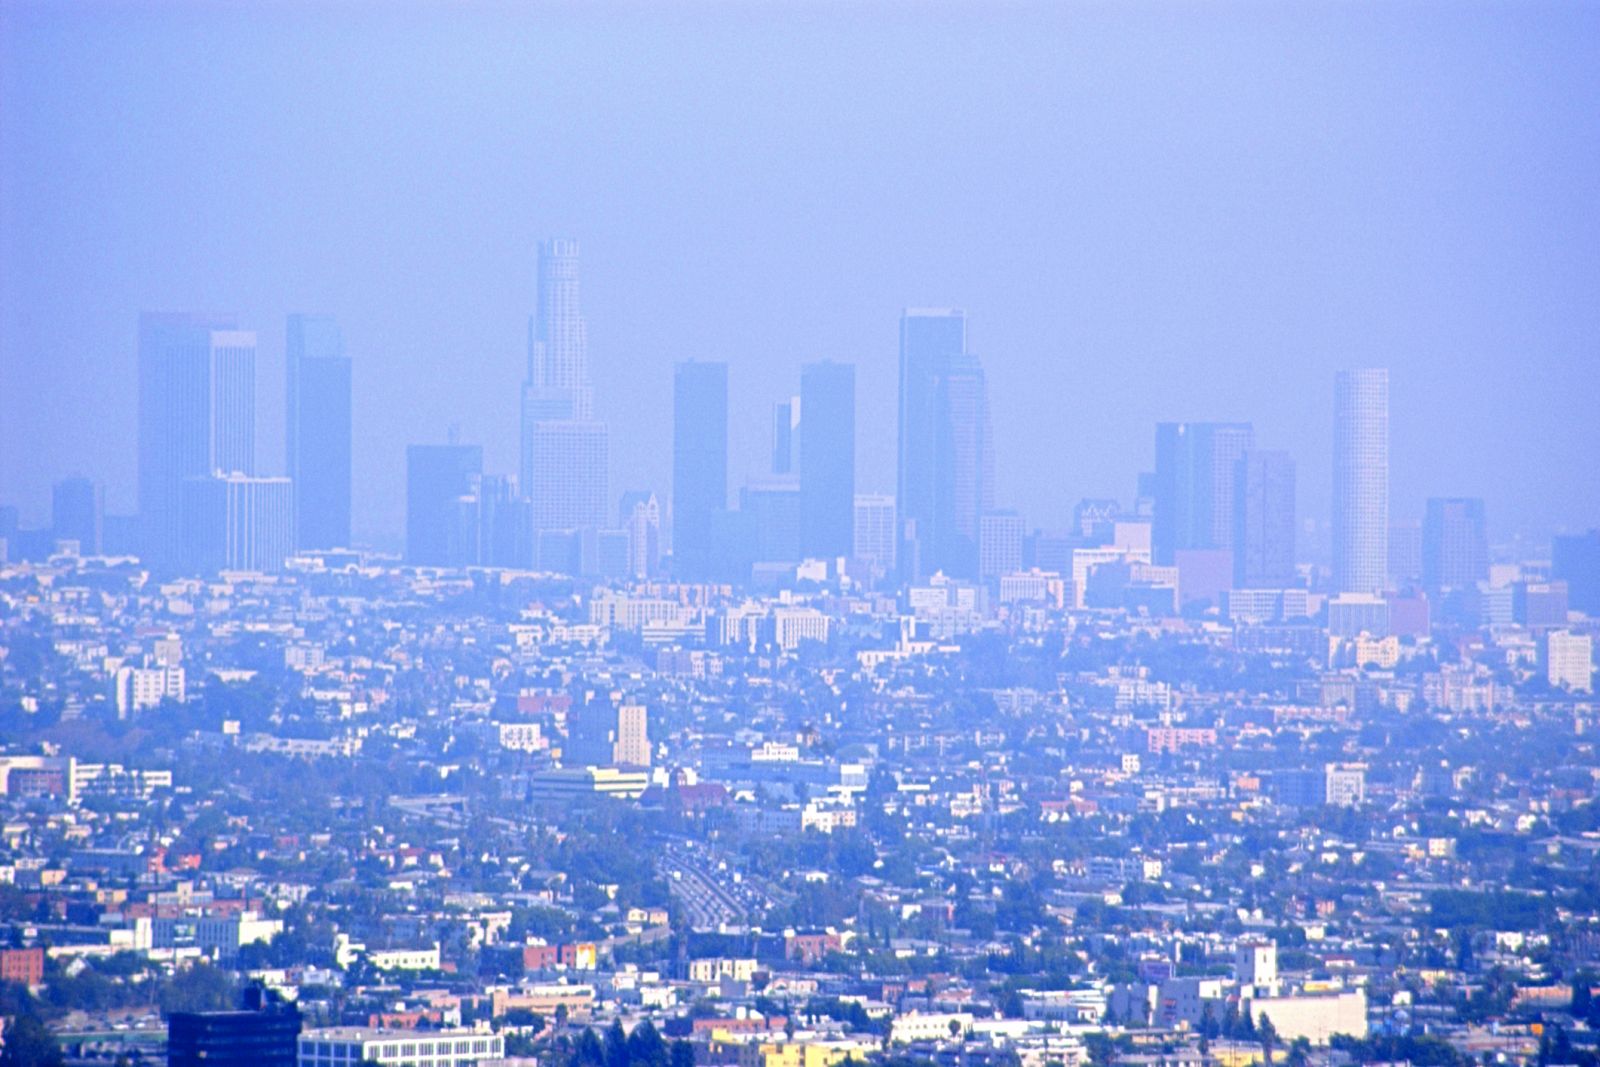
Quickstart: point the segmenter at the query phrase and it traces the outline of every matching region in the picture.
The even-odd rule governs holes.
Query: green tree
[[[1594,1002],[1591,988],[1592,976],[1587,973],[1580,973],[1572,979],[1572,996],[1569,1011],[1572,1016],[1577,1019],[1587,1019],[1591,1012]]]
[[[1277,1041],[1277,1032],[1269,1016],[1263,1013],[1256,1029],[1263,1053],[1263,1063],[1269,1066],[1273,1063],[1273,1057]]]
[[[1109,1035],[1102,1031],[1096,1031],[1086,1035],[1084,1041],[1085,1047],[1088,1053],[1090,1063],[1098,1067],[1109,1067],[1116,1055],[1116,1047]]]
[[[651,1022],[647,1020],[642,1022],[627,1036],[627,1048],[630,1067],[670,1067],[670,1052],[666,1043]]]
[[[606,1052],[592,1029],[585,1028],[579,1035],[574,1045],[569,1063],[577,1067],[606,1067]]]
[[[196,1012],[224,1010],[234,1007],[237,994],[233,977],[230,973],[203,961],[178,972],[163,986],[158,995],[158,1002],[164,1016],[176,1012]]]
[[[606,1031],[603,1044],[604,1058],[604,1067],[629,1067],[630,1059],[627,1037],[620,1020],[615,1020]]]
[[[62,1067],[65,1061],[54,1036],[36,1015],[22,1014],[9,1019],[4,1032],[4,1047],[0,1049],[0,1067]]]

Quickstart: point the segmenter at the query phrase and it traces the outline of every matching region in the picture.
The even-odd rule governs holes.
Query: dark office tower
[[[1297,584],[1295,565],[1296,509],[1296,467],[1288,452],[1251,449],[1235,463],[1233,548],[1235,563],[1234,586],[1241,589],[1283,589]]]
[[[567,715],[568,735],[562,750],[562,762],[565,767],[612,765],[620,710],[608,696],[592,695],[581,707],[575,708]]]
[[[712,522],[714,513],[727,507],[728,445],[728,376],[726,363],[691,361],[677,364],[674,379],[674,412],[672,530],[674,573],[680,578],[699,580],[709,576],[712,564]]]
[[[479,543],[474,554],[478,563],[486,566],[527,569],[533,567],[534,555],[531,510],[528,501],[520,496],[515,478],[507,474],[481,477],[476,498],[477,514],[474,523]]]
[[[1600,616],[1600,528],[1577,535],[1563,535],[1555,537],[1552,544],[1552,578],[1567,582],[1570,607],[1592,616]]]
[[[801,402],[806,424],[801,437],[800,487],[801,497],[801,550],[806,557],[825,558],[847,556],[852,552],[855,484],[855,366],[827,361],[805,365],[801,378]]]
[[[935,483],[936,517],[934,548],[942,569],[952,577],[973,578],[981,575],[979,561],[982,517],[993,510],[993,452],[986,380],[978,358],[967,355],[952,358],[941,385],[945,423],[940,434],[939,475]]]
[[[800,538],[800,489],[790,479],[744,486],[740,492],[740,514],[747,523],[752,539],[752,562],[793,562],[801,559]]]
[[[977,577],[980,517],[993,509],[992,444],[986,381],[980,362],[966,351],[966,322],[964,312],[954,309],[906,309],[900,323],[898,489],[899,562],[902,575],[909,581],[940,571],[954,577]]]
[[[950,516],[940,516],[940,464],[948,422],[942,386],[951,361],[966,354],[966,318],[960,309],[905,308],[900,321],[897,499],[899,538],[898,557],[903,579],[911,582],[943,569],[941,526],[949,526]]]
[[[299,1009],[256,987],[246,991],[244,1009],[239,1011],[175,1012],[168,1017],[168,1067],[295,1067],[302,1022]]]
[[[713,576],[715,581],[739,585],[749,581],[761,547],[756,513],[741,509],[719,511],[713,517]]]
[[[1484,501],[1474,498],[1431,498],[1427,502],[1423,526],[1422,571],[1423,585],[1429,591],[1472,588],[1480,581],[1487,579],[1489,565]]]
[[[137,516],[131,515],[105,514],[103,519],[101,553],[106,556],[121,557],[136,556],[140,550],[139,522]]]
[[[1249,423],[1159,423],[1156,430],[1156,460],[1152,546],[1156,564],[1173,565],[1177,551],[1196,549],[1233,549],[1234,521],[1235,464],[1253,445],[1253,429]]]
[[[55,541],[70,540],[78,542],[80,555],[99,555],[103,549],[104,499],[102,486],[85,477],[72,477],[56,483],[52,490],[52,536]]]
[[[486,537],[482,529],[483,511],[478,479],[474,479],[474,486],[470,491],[459,496],[449,503],[446,524],[446,543],[443,565],[453,568],[464,568],[485,564],[481,555]]]
[[[1423,524],[1417,520],[1399,520],[1390,524],[1386,555],[1387,573],[1390,584],[1398,588],[1421,584],[1423,569]]]
[[[1335,383],[1333,521],[1333,580],[1335,592],[1378,592],[1387,587],[1387,558],[1389,527],[1389,377],[1387,368],[1368,368],[1338,372]]]
[[[792,397],[774,405],[773,412],[771,470],[774,475],[787,475],[795,473],[801,420],[801,406],[799,397]]]
[[[178,563],[183,538],[182,496],[185,480],[218,472],[254,474],[254,396],[255,334],[235,329],[231,320],[173,313],[143,313],[139,325],[138,498],[146,560],[156,567],[170,567]]]
[[[1513,584],[1512,601],[1512,615],[1514,621],[1524,626],[1539,628],[1567,626],[1570,606],[1569,591],[1566,581],[1556,580],[1547,582],[1518,582]]]
[[[342,335],[334,318],[327,316],[293,314],[287,320],[286,370],[286,470],[294,486],[296,506],[296,541],[299,548],[328,548],[349,546],[351,538],[352,432],[351,362],[345,355]]]
[[[482,471],[482,450],[479,445],[412,445],[407,448],[407,499],[406,562],[416,565],[449,566],[456,564],[464,538],[460,530],[463,498],[475,498]]]

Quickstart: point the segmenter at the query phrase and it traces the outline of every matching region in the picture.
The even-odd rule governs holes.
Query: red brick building
[[[31,986],[42,983],[44,972],[44,950],[38,947],[22,949],[0,949],[0,981],[16,982]]]

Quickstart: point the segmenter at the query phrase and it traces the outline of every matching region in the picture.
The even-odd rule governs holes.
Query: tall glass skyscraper
[[[538,247],[536,287],[536,313],[530,318],[528,382],[554,398],[557,394],[569,405],[564,417],[581,420],[592,419],[592,386],[588,371],[586,323],[581,313],[578,241],[566,239],[543,240]]]
[[[1267,450],[1250,450],[1236,461],[1233,492],[1234,522],[1233,544],[1235,565],[1234,586],[1239,589],[1284,589],[1298,584],[1295,566],[1296,528],[1296,467],[1288,452]]]
[[[1195,549],[1229,550],[1234,547],[1235,464],[1255,443],[1251,423],[1208,423],[1159,423],[1156,430],[1156,460],[1152,548],[1156,564],[1173,565],[1177,551]]]
[[[1385,367],[1338,371],[1335,383],[1333,494],[1333,583],[1336,592],[1377,592],[1386,588],[1389,523],[1389,372]]]
[[[605,526],[609,512],[609,439],[606,424],[593,419],[592,388],[588,373],[586,325],[581,313],[579,278],[579,248],[576,241],[559,239],[542,241],[538,250],[536,309],[529,326],[528,377],[523,389],[521,413],[521,487],[531,502],[535,534],[546,531],[593,532]]]
[[[848,556],[852,553],[855,492],[855,366],[825,361],[804,366],[801,379],[801,404],[805,422],[800,441],[800,528],[802,553],[807,557],[824,558]]]
[[[899,568],[909,581],[940,571],[954,577],[976,578],[980,517],[993,509],[993,451],[985,375],[979,359],[967,352],[966,316],[959,308],[905,309],[900,322],[898,473],[897,488]]]
[[[677,364],[674,377],[674,408],[672,526],[674,572],[681,578],[702,579],[710,576],[712,563],[712,530],[714,513],[727,507],[728,449],[728,372],[727,363],[691,361]]]
[[[352,400],[351,367],[337,322],[329,316],[295,314],[288,317],[286,337],[286,469],[295,489],[295,543],[301,548],[328,548],[349,546],[351,539],[352,448]]]
[[[183,494],[186,480],[216,473],[253,475],[255,470],[255,333],[236,329],[231,319],[176,313],[143,313],[139,325],[138,495],[144,557],[155,567],[168,568],[180,563],[183,549]]]

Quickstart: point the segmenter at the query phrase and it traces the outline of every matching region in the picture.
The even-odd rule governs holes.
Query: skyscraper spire
[[[588,370],[586,325],[581,312],[578,242],[568,239],[548,239],[538,246],[536,310],[530,321],[529,338],[528,385],[542,391],[550,401],[567,403],[568,410],[560,417],[583,420],[593,418],[592,387]]]

